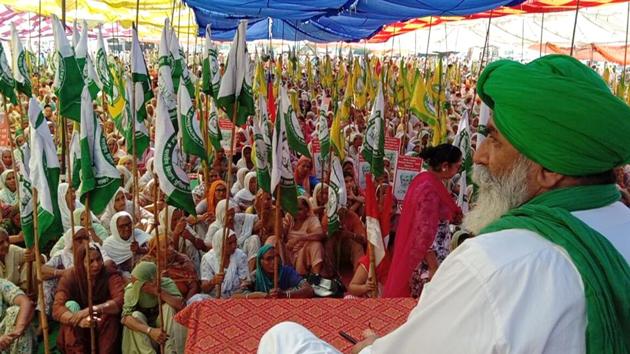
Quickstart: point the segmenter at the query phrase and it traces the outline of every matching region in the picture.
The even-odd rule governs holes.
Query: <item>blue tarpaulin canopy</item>
[[[199,29],[199,34],[204,36],[206,25],[210,24],[213,40],[232,40],[240,19],[248,19],[247,40],[269,39],[306,40],[314,42],[330,42],[337,41],[354,42],[369,38],[380,30],[383,26],[393,22],[428,16],[463,16],[485,11],[501,6],[513,6],[521,3],[525,0],[363,0],[346,1],[342,0],[320,0],[316,1],[294,0],[254,0],[250,1],[226,0],[183,0],[187,5],[193,9]]]

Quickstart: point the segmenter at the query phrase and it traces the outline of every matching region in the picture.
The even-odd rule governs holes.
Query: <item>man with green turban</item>
[[[464,220],[464,227],[478,236],[466,241],[447,257],[423,292],[416,307],[402,326],[379,339],[374,333],[355,346],[353,353],[551,353],[630,353],[630,210],[620,202],[613,169],[630,162],[630,107],[613,95],[601,78],[589,68],[569,56],[549,55],[527,64],[504,60],[489,64],[480,77],[477,90],[483,102],[493,110],[493,117],[488,124],[488,135],[475,153],[473,178],[479,187],[477,204]],[[264,337],[274,337],[274,327]],[[283,323],[282,330],[286,333],[291,330]]]

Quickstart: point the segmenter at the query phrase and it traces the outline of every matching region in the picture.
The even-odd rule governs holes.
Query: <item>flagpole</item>
[[[46,307],[45,300],[45,296],[43,286],[43,281],[41,265],[42,263],[40,251],[38,225],[38,193],[37,189],[33,187],[32,189],[33,197],[33,233],[35,253],[35,265],[37,277],[37,281],[39,296],[38,295],[40,311],[40,321],[43,335],[44,347],[44,354],[50,354],[50,349],[48,328],[48,320],[45,311]]]
[[[275,214],[274,226],[275,228],[274,232],[275,234],[275,246],[274,266],[273,289],[277,289],[278,287],[279,276],[278,271],[280,250],[281,224],[280,216],[281,216],[280,210],[281,208],[280,202],[281,194],[281,189],[279,185],[276,188]]]
[[[133,182],[132,207],[132,232],[131,234],[132,242],[135,242],[134,230],[137,223],[138,186],[139,185],[138,180],[137,155],[136,132],[136,122],[137,118],[136,101],[136,97],[135,93],[136,89],[136,83],[132,80],[131,105],[132,134],[132,167],[133,173],[132,177]],[[132,28],[136,28],[137,32],[136,24],[132,23]],[[135,259],[131,262],[135,264]],[[138,7],[139,0],[137,0],[137,5]]]
[[[159,215],[160,211],[158,207],[158,204],[160,196],[160,190],[158,187],[157,179],[153,186],[153,193],[155,200],[155,210],[158,217],[154,218],[154,224],[156,243],[157,250],[156,251],[156,263],[157,273],[156,277],[157,287],[157,294],[158,306],[160,325],[160,330],[163,331],[164,329],[164,319],[162,306],[161,293],[161,261],[160,257],[161,249],[161,244],[159,236]],[[169,206],[165,205],[166,218],[165,229],[165,233],[166,239],[168,236],[168,207]],[[160,344],[160,353],[165,353],[165,348],[164,344]]]
[[[226,213],[226,219],[227,217],[227,213],[229,210],[230,192],[232,184],[232,167],[233,163],[232,161],[234,153],[234,144],[236,129],[236,120],[238,109],[238,99],[233,104],[231,135],[230,152],[228,160],[227,182]],[[228,230],[227,223],[224,223],[223,233],[222,238],[221,259],[220,266],[219,275],[224,275],[224,264],[226,256],[225,251],[226,241],[228,233],[227,230]],[[217,285],[217,298],[220,299],[221,297],[221,288],[222,284],[221,283]]]
[[[86,274],[88,289],[88,309],[90,324],[90,330],[91,352],[92,354],[96,354],[96,342],[95,321],[93,315],[93,296],[92,281],[89,266],[89,249],[86,249],[86,257],[85,262],[86,270]],[[88,247],[92,236],[91,236],[90,232],[92,228],[90,207],[89,198],[89,191],[85,197],[85,207],[84,211],[85,215],[85,219],[84,226],[87,231],[88,229],[88,239],[87,243]]]
[[[576,30],[579,12],[580,2],[580,0],[577,0],[576,5],[575,11],[575,15],[573,29],[571,43],[570,56],[573,56],[574,50],[574,46]]]

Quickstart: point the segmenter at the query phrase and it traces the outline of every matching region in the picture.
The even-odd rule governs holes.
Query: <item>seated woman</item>
[[[110,235],[103,225],[101,225],[99,221],[94,214],[90,213],[92,219],[90,223],[90,227],[92,231],[91,236],[91,241],[102,245],[104,240],[108,239]],[[75,227],[75,231],[79,227],[84,227],[86,224],[87,213],[83,206],[78,208],[74,210],[73,215]],[[65,244],[66,238],[62,236],[55,244],[50,252],[51,259],[65,248]]]
[[[6,279],[25,291],[27,288],[27,278],[26,265],[29,261],[33,261],[34,257],[30,249],[25,249],[15,245],[10,244],[9,239],[9,234],[4,228],[0,228],[0,278]]]
[[[235,197],[237,193],[246,186],[245,181],[244,183],[245,176],[249,173],[249,169],[245,167],[240,167],[242,168],[239,168],[236,174],[236,179],[233,183],[232,187],[231,188],[231,195]]]
[[[192,298],[190,302],[212,297],[209,294],[213,291],[218,284],[221,284],[221,298],[228,298],[241,289],[248,277],[248,267],[245,253],[237,248],[237,241],[236,234],[231,230],[227,230],[228,234],[226,240],[226,244],[223,246],[223,236],[222,230],[215,233],[213,241],[213,248],[203,256],[201,266],[201,288],[204,294],[200,294]],[[224,246],[225,246],[225,256],[223,264],[220,265]]]
[[[174,282],[169,277],[161,277],[161,291],[158,293],[157,276],[157,268],[154,263],[142,261],[135,266],[132,272],[132,282],[125,287],[123,308],[121,314],[123,327],[122,352],[130,353],[155,354],[157,346],[164,344],[166,353],[183,353],[186,334],[185,328],[178,324],[174,319],[175,314],[184,307],[184,301]],[[160,323],[158,304],[162,302],[162,309],[164,324]]]
[[[68,270],[61,279],[55,295],[53,306],[53,318],[60,322],[61,326],[57,340],[57,344],[63,353],[88,353],[90,349],[90,328],[92,320],[96,322],[95,328],[98,353],[120,353],[120,314],[123,302],[124,280],[117,271],[105,269],[100,249],[93,244],[88,247],[87,243],[78,248],[77,255],[78,259],[73,267]],[[88,306],[88,291],[87,274],[88,270],[90,272],[92,291],[92,317]],[[87,269],[85,263],[90,264]]]
[[[209,232],[218,233],[222,234],[225,227],[234,231],[237,237],[237,247],[247,254],[247,260],[250,271],[254,270],[255,266],[255,259],[260,246],[260,240],[258,236],[254,234],[262,228],[262,223],[256,215],[244,213],[237,213],[238,208],[231,200],[229,204],[230,209],[226,211],[228,205],[227,200],[222,200],[217,205],[215,210],[216,220],[209,226]]]
[[[76,198],[76,193],[74,189],[69,187],[71,186],[67,183],[60,183],[58,187],[58,205],[64,230],[66,230],[70,228],[72,224],[71,221],[72,211],[83,207],[82,203]],[[74,220],[75,225],[79,225],[79,219]]]
[[[238,205],[241,210],[245,210],[253,205],[256,193],[258,189],[257,176],[256,172],[250,172],[245,175],[244,181],[244,185],[242,189],[236,194],[234,198],[238,204]]]
[[[163,234],[164,227],[168,224],[169,236],[176,250],[184,254],[193,262],[195,270],[199,270],[202,255],[209,250],[204,241],[188,223],[188,221],[183,210],[170,206],[160,211],[160,227],[159,225],[160,234]]]
[[[320,182],[315,187],[313,191],[313,196],[310,197],[310,202],[314,213],[319,219],[321,224],[323,225],[327,223],[326,206],[328,201],[328,197],[329,189],[328,184]]]
[[[257,193],[254,205],[255,214],[260,222],[260,227],[257,231],[261,244],[265,244],[268,238],[275,235],[275,217],[276,209],[272,202],[272,198],[270,194],[261,189]]]
[[[296,164],[294,174],[295,182],[297,186],[298,191],[298,195],[302,195],[308,197],[310,196],[312,191],[310,186],[315,186],[319,181],[316,177],[312,176],[313,163],[311,159],[305,156],[301,156]]]
[[[31,323],[35,309],[30,299],[14,284],[6,279],[0,278],[0,352],[13,354],[32,353],[36,352],[36,338],[34,330]]]
[[[125,278],[129,278],[133,265],[134,256],[144,254],[148,251],[146,245],[150,235],[139,229],[133,227],[131,215],[124,210],[113,215],[110,226],[111,236],[105,240],[102,247],[108,255],[114,262]]]
[[[14,172],[12,169],[8,169],[0,174],[0,187],[1,185],[0,194],[0,204],[5,205],[17,205],[17,180]]]
[[[368,281],[370,264],[368,255],[362,256],[359,260],[352,279],[348,286],[348,294],[345,298],[362,297],[366,297],[370,296],[370,292],[376,291],[379,298],[387,278],[390,262],[390,256],[386,252],[386,255],[376,268],[376,283]]]
[[[303,276],[311,273],[317,275],[322,272],[324,257],[324,250],[322,242],[326,236],[317,217],[313,213],[307,198],[302,196],[298,198],[298,211],[295,219],[288,213],[283,220],[283,229],[287,239],[286,244],[288,260],[295,268],[299,274]]]
[[[50,260],[42,266],[42,275],[44,282],[43,286],[46,299],[46,313],[51,314],[52,305],[58,284],[58,280],[74,265],[74,259],[79,259],[75,252],[86,242],[93,242],[96,237],[93,230],[89,230],[77,225],[73,236],[72,229],[67,230],[63,235],[64,243],[64,249],[51,256]],[[107,267],[115,270],[115,265],[112,260],[108,257],[106,253],[101,250],[102,257]]]
[[[312,298],[314,293],[312,288],[308,282],[298,274],[292,266],[278,264],[278,288],[273,288],[275,248],[271,245],[264,245],[259,251],[256,260],[256,269],[253,277],[253,282],[249,283],[246,288],[248,291],[243,294],[237,294],[232,297],[249,298]]]
[[[125,189],[121,187],[116,192],[113,197],[109,202],[104,212],[100,218],[101,223],[106,229],[109,228],[111,219],[114,214],[121,211],[126,211],[131,214],[133,213],[133,202],[126,199],[126,193]],[[136,207],[136,215],[137,225],[134,227],[144,230],[148,230],[153,223],[153,214],[141,207]]]
[[[188,256],[178,252],[174,249],[172,240],[167,238],[163,233],[158,236],[155,236],[148,242],[148,252],[141,260],[152,262],[157,264],[158,248],[157,237],[159,237],[160,245],[160,267],[163,271],[163,275],[171,279],[176,285],[185,302],[200,291],[199,283],[195,266]]]

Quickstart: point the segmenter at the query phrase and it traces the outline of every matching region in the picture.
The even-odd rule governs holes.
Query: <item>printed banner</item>
[[[224,149],[227,156],[230,154],[232,150],[231,142],[232,132],[232,122],[226,119],[219,119],[219,127],[221,131],[221,145]]]
[[[398,201],[402,201],[414,177],[420,173],[422,168],[422,159],[408,156],[400,156],[397,161],[394,185],[394,196]]]

